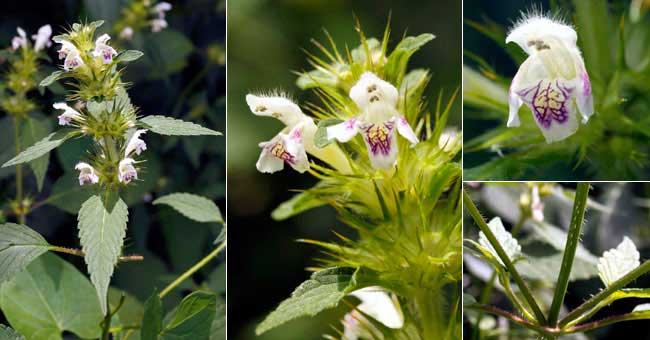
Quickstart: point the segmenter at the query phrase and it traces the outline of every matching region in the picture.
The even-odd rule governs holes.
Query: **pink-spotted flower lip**
[[[75,170],[79,170],[79,184],[82,185],[91,184],[95,184],[99,182],[99,178],[96,173],[94,168],[89,164],[84,162],[80,162],[75,166]]]
[[[83,122],[84,119],[81,113],[69,106],[64,102],[60,102],[53,104],[53,108],[59,110],[63,110],[64,112],[58,116],[58,121],[59,125],[63,126],[68,125],[73,121],[78,122]]]
[[[17,27],[17,31],[18,35],[13,37],[11,42],[12,46],[12,50],[16,51],[17,50],[22,47],[22,49],[26,47],[28,42],[26,33],[21,27]]]
[[[133,153],[139,155],[147,149],[146,143],[139,137],[143,134],[148,130],[140,129],[135,131],[129,140],[126,146],[125,151],[125,157],[129,157]]]
[[[59,59],[64,59],[65,57],[64,64],[64,70],[66,71],[73,70],[79,67],[84,64],[83,60],[78,50],[75,45],[68,41],[63,40],[65,41],[61,41],[61,47],[58,52]]]
[[[133,179],[138,179],[137,169],[135,167],[135,160],[131,158],[127,157],[120,161],[118,167],[118,181],[126,184],[130,183]]]
[[[265,173],[273,173],[282,170],[285,164],[287,164],[297,171],[303,173],[309,169],[309,164],[303,140],[303,124],[299,124],[286,134],[281,132],[269,141],[258,144],[262,150],[259,158],[256,164],[258,171]]]
[[[594,111],[590,80],[580,51],[577,46],[577,34],[572,27],[558,20],[537,15],[520,20],[510,32],[505,43],[516,42],[529,56],[521,65],[511,84],[509,92],[509,112],[507,127],[515,127],[520,125],[518,113],[520,108],[524,103],[530,109],[547,142],[551,143],[565,139],[577,131],[579,124],[578,111],[582,117],[582,121],[585,125]]]
[[[108,34],[104,34],[97,38],[95,44],[95,48],[92,54],[95,57],[101,57],[104,64],[108,64],[112,62],[114,56],[118,54],[115,49],[108,45],[108,41],[112,38]]]
[[[39,51],[52,45],[50,38],[52,34],[52,29],[49,24],[43,26],[39,28],[38,33],[31,36],[34,41],[34,50],[38,52]]]
[[[371,164],[374,168],[389,169],[393,167],[396,161],[398,150],[396,138],[398,133],[414,145],[420,141],[404,116],[400,115],[396,109],[398,94],[397,89],[389,83],[379,78],[371,72],[365,72],[350,91],[350,96],[361,110],[361,114],[353,118],[332,126],[327,127],[326,131],[329,141],[335,139],[339,142],[344,143],[349,141],[358,133],[362,134],[367,149]]]

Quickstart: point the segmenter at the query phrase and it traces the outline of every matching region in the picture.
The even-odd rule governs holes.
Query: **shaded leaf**
[[[273,211],[271,216],[274,220],[281,221],[287,219],[307,210],[323,205],[327,203],[319,199],[313,193],[306,191],[295,195],[290,199],[282,203],[275,209]]]
[[[39,120],[29,117],[23,123],[21,134],[21,144],[24,146],[29,146],[33,145],[40,140],[46,137],[50,131],[50,126],[42,115]],[[38,191],[41,191],[49,163],[49,157],[41,157],[29,162],[29,164],[37,180]]]
[[[126,50],[118,55],[116,58],[117,61],[122,62],[129,62],[134,61],[138,59],[144,55],[144,53],[140,51],[136,50]]]
[[[59,146],[73,135],[67,130],[60,130],[49,135],[23,151],[20,154],[3,164],[2,167],[6,167],[31,161],[40,158]]]
[[[170,321],[165,326],[159,337],[162,340],[206,340],[210,338],[211,329],[216,311],[216,297],[214,294],[202,291],[196,291],[184,298],[177,308]]]
[[[52,72],[50,75],[45,78],[40,82],[39,86],[44,87],[50,86],[51,85],[58,80],[66,77],[67,76],[66,72],[59,70]]]
[[[25,340],[25,338],[17,332],[11,328],[3,325],[0,325],[0,339],[5,340]]]
[[[0,225],[0,283],[7,281],[20,272],[26,267],[35,259],[47,251],[49,246],[48,242],[38,233],[27,226],[11,223]]]
[[[187,193],[175,193],[163,196],[157,199],[153,203],[154,205],[163,204],[170,206],[185,216],[193,220],[200,222],[211,222],[222,223],[224,222],[218,207],[215,203],[207,198],[200,196]]]
[[[162,306],[162,302],[156,290],[155,289],[151,296],[146,300],[144,307],[144,314],[141,329],[141,340],[154,340],[158,339],[158,336],[162,330],[162,319],[163,315]]]
[[[31,340],[61,340],[63,332],[71,332],[82,338],[98,338],[100,334],[100,324],[102,316],[95,292],[91,284],[86,277],[70,264],[64,261],[54,254],[48,253],[41,256],[30,264],[27,269],[0,287],[0,304],[4,313],[12,327]]]

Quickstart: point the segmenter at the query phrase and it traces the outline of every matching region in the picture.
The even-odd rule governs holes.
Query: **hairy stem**
[[[48,250],[52,251],[69,254],[77,256],[84,257],[85,253],[82,250],[57,246],[50,246]],[[141,255],[129,255],[125,256],[120,256],[118,259],[119,262],[128,262],[143,261],[144,257]]]
[[[569,313],[560,320],[558,324],[559,327],[563,327],[575,319],[587,312],[593,307],[631,282],[640,276],[650,271],[650,260],[648,260],[630,272],[620,279],[613,283],[608,287],[597,294]]]
[[[16,164],[16,195],[17,209],[16,213],[19,224],[26,225],[26,213],[24,204],[23,181],[23,173],[22,164]],[[16,155],[20,154],[21,150],[20,129],[21,122],[21,118],[17,115],[15,115],[13,120],[14,122],[14,137],[15,153]]]
[[[520,290],[533,312],[538,323],[543,324],[547,323],[544,315],[528,287],[512,262],[503,249],[498,241],[474,204],[466,190],[463,190],[463,201],[465,206],[477,225],[486,236],[488,240],[505,266]]]
[[[195,273],[203,267],[208,263],[222,251],[226,248],[226,241],[224,241],[210,253],[181,275],[175,280],[162,290],[159,294],[159,296],[161,299],[165,296],[184,281]]]
[[[587,203],[590,183],[578,183],[574,201],[573,212],[569,228],[565,249],[561,266],[551,307],[548,316],[548,326],[555,326],[557,322],[562,304],[567,290],[576,250],[579,243],[583,221]]]

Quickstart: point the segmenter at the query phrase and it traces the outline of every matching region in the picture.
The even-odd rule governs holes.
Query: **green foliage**
[[[155,293],[149,298],[145,304],[142,339],[145,340],[155,339],[166,340],[176,340],[180,339],[189,340],[206,340],[211,339],[212,334],[213,324],[217,310],[217,298],[214,294],[202,291],[196,291],[185,297],[177,307],[163,321],[162,312],[162,306],[159,296]],[[222,307],[220,306],[221,314],[221,323],[224,316]],[[217,328],[216,333],[220,332]]]
[[[356,276],[358,271],[352,268],[345,268],[333,267],[313,273],[310,279],[304,282],[293,292],[291,297],[283,302],[257,326],[256,331],[258,335],[281,325],[296,318],[307,316],[313,316],[321,312],[326,309],[336,307],[344,297],[355,289],[363,287],[357,287]]]
[[[70,264],[51,254],[44,254],[29,265],[26,270],[16,276],[0,288],[0,305],[11,326],[30,340],[46,340],[62,339],[62,332],[71,332],[82,338],[98,338],[100,334],[100,329],[99,325],[102,319],[102,314],[92,285],[83,275]]]
[[[78,218],[78,227],[82,248],[85,254],[84,258],[93,283],[96,289],[102,312],[106,315],[107,309],[107,297],[110,280],[122,250],[128,218],[127,206],[121,198],[111,191],[101,195],[92,195],[80,208]]]
[[[152,115],[141,118],[139,122],[144,123],[145,127],[156,133],[163,135],[178,136],[190,136],[207,135],[218,136],[222,135],[221,133],[201,126],[197,124],[169,117]]]
[[[26,267],[35,259],[47,251],[49,247],[48,242],[39,234],[27,226],[11,223],[0,225],[0,284],[10,279],[21,271]]]
[[[5,325],[0,325],[0,339],[7,340],[25,340],[25,338],[21,335],[9,327],[3,326]]]
[[[66,130],[60,130],[50,134],[33,145],[29,147],[13,158],[2,165],[2,167],[7,167],[36,160],[48,154],[48,153],[62,144],[68,139],[74,136],[76,133]]]
[[[214,202],[204,197],[186,193],[174,193],[160,197],[153,202],[154,205],[163,204],[170,206],[183,215],[195,221],[204,223],[211,222],[222,223],[224,222],[219,209]]]
[[[21,137],[21,145],[32,145],[47,136],[51,130],[46,118],[41,116],[34,118],[29,117],[25,119],[20,135]],[[29,164],[37,179],[38,190],[40,191],[43,187],[43,183],[49,163],[49,157],[41,157],[31,161]]]

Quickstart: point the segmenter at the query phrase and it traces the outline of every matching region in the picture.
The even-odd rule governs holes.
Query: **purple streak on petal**
[[[373,155],[381,154],[385,156],[390,154],[391,150],[391,142],[394,134],[393,131],[395,127],[395,123],[392,121],[385,121],[387,122],[376,124],[363,124],[360,128],[364,136],[364,139]]]

